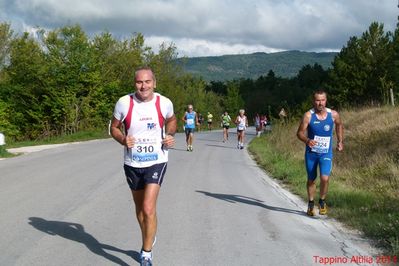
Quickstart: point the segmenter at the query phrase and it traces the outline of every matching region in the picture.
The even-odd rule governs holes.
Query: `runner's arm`
[[[174,146],[175,142],[174,136],[176,132],[177,128],[177,120],[175,115],[173,114],[170,118],[166,118],[165,121],[165,129],[166,135],[162,142],[166,147],[166,148],[170,148]]]
[[[343,149],[343,135],[344,129],[342,121],[338,113],[339,112],[333,111],[333,116],[336,130],[337,142],[337,149],[338,151],[342,151]]]
[[[175,115],[173,114],[170,118],[166,118],[165,123],[165,129],[166,135],[169,135],[174,136],[177,130],[177,120]]]
[[[317,143],[313,140],[309,139],[306,132],[309,125],[310,119],[310,113],[308,112],[306,112],[303,117],[301,121],[297,131],[297,135],[298,139],[305,143],[307,145],[311,147],[315,145]]]
[[[234,122],[237,126],[239,123],[239,121],[238,116],[237,116]]]
[[[114,117],[113,118],[111,122],[110,131],[112,137],[118,142],[122,145],[130,148],[133,147],[134,143],[134,137],[130,136],[125,136],[122,131],[122,122]]]

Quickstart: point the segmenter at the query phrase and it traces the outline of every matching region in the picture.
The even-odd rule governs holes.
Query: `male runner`
[[[317,167],[319,167],[320,175],[320,187],[319,210],[319,214],[323,215],[327,214],[327,206],[325,201],[328,190],[328,183],[332,168],[332,156],[333,158],[332,148],[333,128],[335,124],[337,140],[337,151],[343,151],[343,125],[339,115],[336,111],[326,108],[327,94],[324,90],[317,90],[313,96],[313,108],[305,113],[297,131],[297,137],[306,144],[305,160],[308,179],[307,183],[308,205],[307,215],[314,216],[314,195],[316,191],[316,185],[315,181],[317,176]]]
[[[167,166],[168,156],[168,149],[175,144],[174,135],[176,131],[177,123],[176,118],[174,114],[172,102],[167,98],[155,92],[156,84],[155,76],[150,68],[140,68],[135,73],[135,84],[136,92],[125,96],[121,97],[116,104],[111,125],[111,134],[114,139],[124,146],[124,169],[128,183],[132,193],[133,199],[135,204],[136,214],[140,227],[142,235],[141,265],[152,266],[152,247],[155,242],[156,237],[157,225],[156,204],[158,196]]]
[[[192,106],[191,104],[187,106],[187,110],[184,115],[182,119],[183,120],[185,124],[184,125],[186,137],[187,151],[193,151],[193,138],[195,127],[195,125],[199,125],[197,113],[193,110],[193,104]]]

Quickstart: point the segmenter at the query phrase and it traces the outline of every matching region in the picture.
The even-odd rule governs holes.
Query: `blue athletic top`
[[[185,126],[186,128],[190,128],[194,129],[195,127],[195,119],[196,113],[194,112],[187,112],[185,116],[186,120],[185,121]]]
[[[333,121],[331,109],[326,108],[327,112],[327,117],[323,120],[319,120],[316,115],[314,109],[310,109],[311,117],[310,122],[308,128],[308,138],[316,141],[318,143],[314,147],[310,148],[309,146],[306,146],[306,152],[313,152],[321,154],[332,154],[332,143],[333,131],[334,121]]]

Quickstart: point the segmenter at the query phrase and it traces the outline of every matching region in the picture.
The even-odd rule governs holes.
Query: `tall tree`
[[[390,78],[392,81],[392,87],[395,91],[395,93],[394,94],[398,101],[399,97],[399,16],[397,26],[393,34],[392,45],[391,44],[392,50],[392,56],[389,70]]]
[[[43,36],[42,40],[47,49],[46,58],[49,65],[49,92],[47,95],[46,102],[51,114],[51,124],[54,130],[59,134],[68,134],[77,132],[81,126],[82,121],[91,114],[84,114],[86,100],[90,92],[97,85],[98,80],[93,78],[93,74],[96,70],[96,65],[90,47],[89,39],[79,25],[75,26],[69,26],[54,30]]]
[[[45,94],[46,81],[46,77],[48,70],[44,55],[40,46],[27,32],[20,37],[14,39],[11,44],[10,57],[10,63],[6,70],[10,80],[9,85],[5,91],[3,91],[3,95],[7,95],[7,99],[14,113],[12,124],[16,125],[20,128],[20,132],[24,132],[25,137],[34,138],[38,137],[44,130],[45,126],[47,125],[46,114],[41,103]]]
[[[237,114],[239,109],[245,108],[245,104],[240,94],[239,87],[237,83],[235,82],[228,82],[227,87],[227,94],[224,98],[223,104],[225,108],[225,112],[226,111],[231,114]]]
[[[7,64],[7,60],[9,60],[10,52],[10,46],[13,36],[13,32],[10,27],[10,24],[6,23],[0,23],[0,71],[2,71]]]
[[[373,22],[370,26],[368,31],[364,32],[361,38],[351,37],[347,44],[336,57],[333,63],[333,69],[330,74],[330,81],[329,86],[333,95],[332,99],[338,105],[374,103],[386,103],[386,92],[384,89],[384,82],[386,82],[388,77],[388,72],[392,50],[390,44],[390,33],[384,33],[383,24]]]

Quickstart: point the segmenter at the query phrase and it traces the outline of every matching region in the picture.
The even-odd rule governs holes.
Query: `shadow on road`
[[[222,139],[214,140],[216,139],[211,139],[203,138],[205,139],[201,138],[196,138],[194,139],[194,143],[195,145],[195,141],[199,141],[212,142],[220,142],[218,143],[222,142]]]
[[[119,258],[113,255],[106,252],[105,250],[113,251],[118,252],[125,254],[129,256],[138,262],[140,262],[140,255],[137,251],[129,250],[131,251],[122,250],[113,246],[101,243],[89,233],[85,232],[84,227],[80,224],[67,222],[46,220],[42,218],[34,217],[29,217],[29,224],[35,228],[50,235],[58,235],[64,238],[84,244],[90,251],[109,260],[110,261],[118,265],[128,266],[129,264],[125,262]]]
[[[263,201],[256,199],[244,196],[238,195],[228,194],[210,193],[212,192],[201,191],[197,190],[196,192],[201,193],[207,196],[226,201],[231,203],[235,203],[237,202],[261,207],[269,210],[288,213],[297,214],[297,215],[306,216],[305,212],[296,210],[278,207],[267,205],[263,203]]]
[[[229,146],[218,145],[208,144],[204,144],[207,146],[216,147],[228,149],[232,149],[237,150],[237,149],[236,145],[235,147]]]
[[[182,148],[169,148],[169,151],[173,150],[176,151],[182,151],[187,152],[187,150]]]

